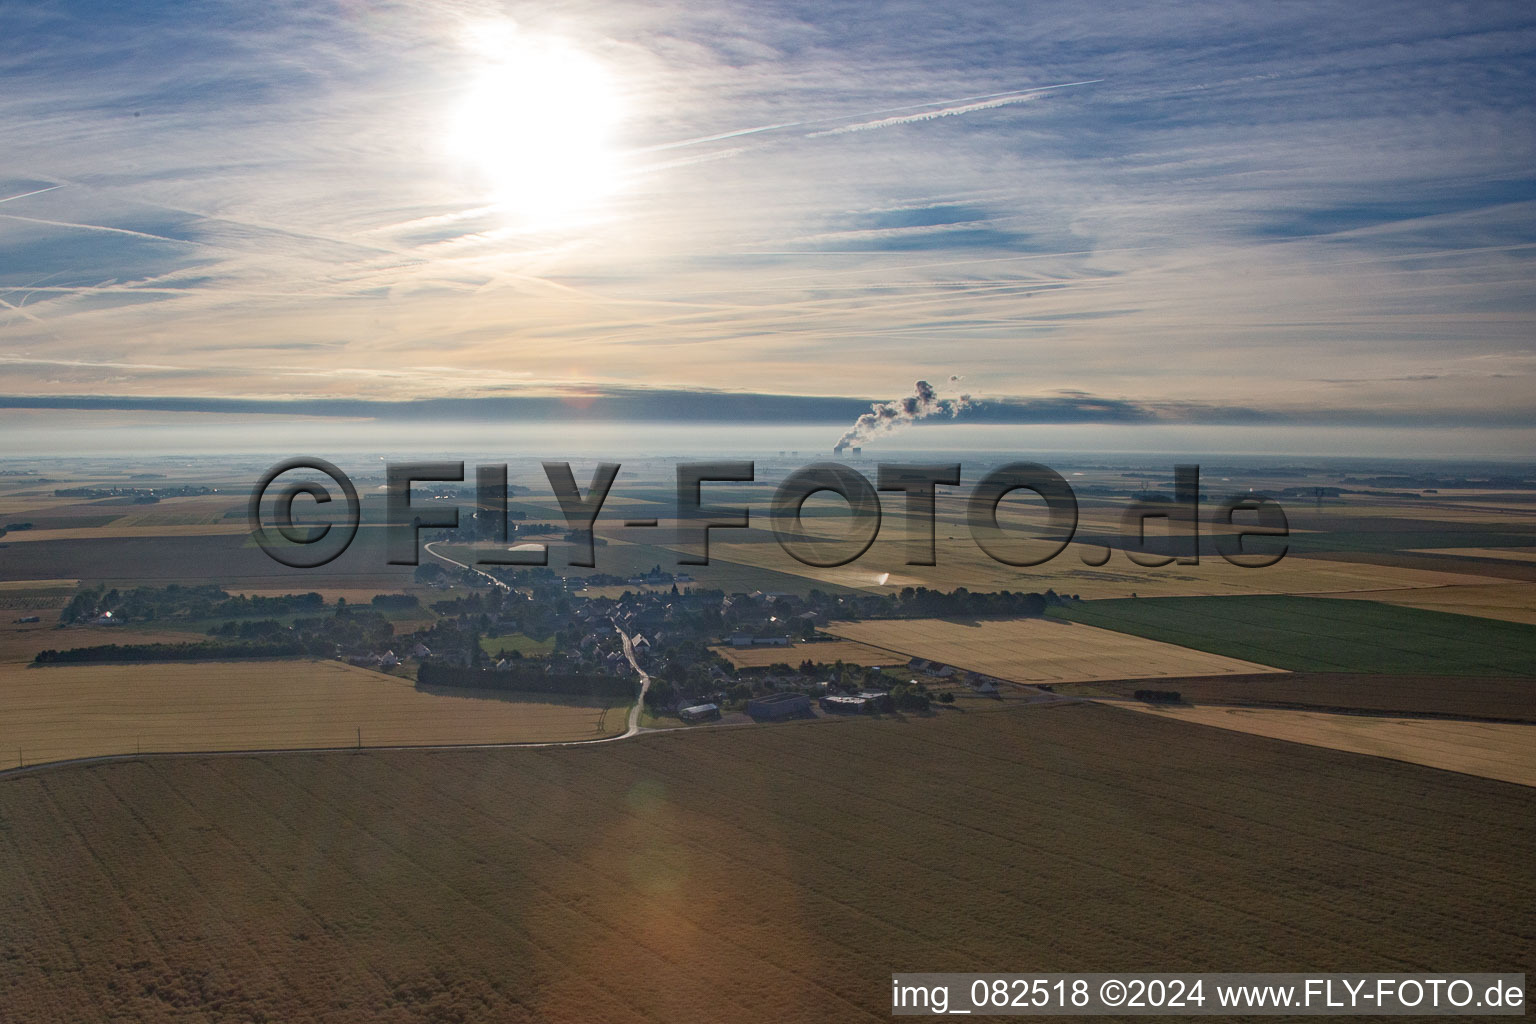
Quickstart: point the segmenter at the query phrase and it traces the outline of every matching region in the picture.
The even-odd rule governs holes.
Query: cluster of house
[[[662,570],[659,565],[646,573],[628,578],[624,581],[630,585],[641,586],[661,586],[692,583],[694,578],[685,573],[673,573]]]
[[[381,653],[374,653],[352,656],[347,659],[350,664],[357,666],[387,670],[397,667],[400,663],[400,659],[392,649]],[[419,660],[423,660],[431,655],[431,651],[425,644],[417,643],[411,648],[410,655]]]
[[[347,659],[348,663],[357,666],[387,670],[399,666],[400,660],[392,649],[381,653],[374,653],[352,656]]]
[[[925,659],[914,657],[907,663],[910,670],[933,677],[947,679],[962,677],[962,681],[976,692],[989,694],[999,692],[998,683],[1004,681],[978,672],[961,670],[953,666]]]
[[[811,697],[803,693],[783,691],[752,698],[746,702],[745,711],[748,716],[760,722],[812,715]],[[887,691],[861,691],[855,695],[828,695],[818,698],[822,712],[839,714],[868,713],[890,709],[890,697]],[[677,713],[682,720],[690,722],[705,721],[720,718],[721,710],[717,703],[702,703],[680,708]]]

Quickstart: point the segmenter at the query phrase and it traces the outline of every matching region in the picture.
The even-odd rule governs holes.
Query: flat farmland
[[[1536,627],[1485,618],[1449,614],[1380,603],[1279,596],[1248,596],[1078,602],[1051,610],[1052,615],[1236,658],[1248,658],[1293,671],[1360,672],[1414,675],[1503,675],[1536,677]]]
[[[548,566],[560,575],[575,578],[599,574],[627,577],[645,572],[658,565],[665,571],[685,573],[694,579],[684,587],[717,588],[727,592],[763,590],[788,592],[803,595],[815,588],[836,592],[840,589],[790,571],[781,571],[735,562],[721,554],[722,547],[713,539],[710,546],[710,564],[706,566],[679,566],[679,550],[656,543],[633,542],[619,539],[599,526],[598,537],[609,541],[594,548],[595,567],[569,567],[569,546],[557,537],[536,539],[540,543],[548,543]],[[462,563],[471,563],[491,550],[504,555],[509,546],[445,544],[433,547],[435,552]],[[645,589],[621,584],[609,594]],[[648,531],[636,530],[623,531],[632,536],[643,536]]]
[[[207,641],[206,634],[176,629],[137,624],[125,627],[71,626],[62,630],[56,628],[59,605],[44,609],[34,609],[28,614],[15,617],[28,617],[34,613],[41,620],[37,623],[0,622],[0,677],[25,669],[39,651],[116,644],[178,643]]]
[[[722,646],[710,648],[738,668],[758,668],[780,663],[797,665],[808,659],[820,664],[833,664],[839,661],[849,664],[864,666],[888,666],[904,663],[908,658],[888,649],[851,641],[834,640],[792,644],[788,647],[766,647],[738,648]]]
[[[1130,597],[1268,594],[1304,594],[1447,586],[1489,582],[1473,570],[1453,571],[1291,555],[1262,570],[1236,567],[1216,556],[1203,556],[1199,566],[1135,566],[1122,551],[1114,551],[1106,564],[1093,568],[1082,561],[1103,548],[1076,541],[1050,562],[1024,569],[1000,563],[981,551],[962,528],[952,540],[941,532],[936,542],[936,567],[906,566],[907,549],[902,531],[883,527],[879,538],[863,556],[848,565],[826,568],[803,565],[784,552],[766,531],[746,531],[759,536],[740,537],[737,531],[717,531],[710,544],[711,558],[802,577],[816,583],[883,592],[913,585],[942,589],[1042,591],[1050,589],[1091,599]],[[1445,559],[1450,566],[1465,567],[1468,563]],[[694,573],[705,581],[705,568]]]
[[[899,653],[903,658],[915,656],[1020,683],[1080,682],[1098,680],[1276,672],[1280,670],[1265,665],[1202,652],[1127,634],[1044,618],[966,621],[938,619],[873,620],[830,623],[822,629],[828,633]]]
[[[335,587],[395,591],[412,582],[412,567],[388,565],[383,529],[364,526],[346,552],[324,568],[310,571],[291,568],[274,561],[252,542],[246,531],[211,533],[165,533],[155,536],[112,537],[101,530],[88,530],[89,536],[65,540],[44,539],[9,545],[0,557],[0,579],[19,581],[67,578],[95,581],[120,582],[125,585],[157,585],[172,582],[204,584],[215,581],[231,590],[256,588],[298,593]]]
[[[1250,676],[1180,678],[1174,685],[1187,703],[1285,707],[1297,710],[1344,711],[1405,716],[1433,716],[1499,720],[1536,725],[1536,679],[1513,677],[1461,677],[1441,675],[1405,676],[1400,675],[1297,672]],[[1077,695],[1131,698],[1139,682],[1102,682],[1064,687],[1060,692]]]
[[[1224,707],[1207,705],[1166,705],[1124,700],[1115,706],[1184,722],[1211,726],[1303,744],[1398,760],[1528,786],[1536,786],[1536,725],[1441,720],[1281,709]]]
[[[1536,583],[1489,583],[1480,585],[1441,587],[1415,590],[1369,591],[1359,593],[1327,595],[1341,599],[1362,600],[1457,614],[1470,615],[1536,625]]]
[[[35,543],[51,541],[191,537],[250,534],[246,523],[231,521],[180,525],[160,524],[124,525],[118,522],[92,527],[65,527],[46,529],[37,529],[5,534],[5,543]]]
[[[6,621],[5,612],[15,612],[18,617],[45,609],[58,609],[63,607],[71,597],[78,581],[74,580],[57,580],[53,581],[28,581],[0,583],[0,624]]]
[[[1536,548],[1477,548],[1443,548],[1417,549],[1416,553],[1448,555],[1461,557],[1523,562],[1536,562]]]
[[[0,842],[10,881],[0,892],[0,1000],[13,1024],[98,1020],[522,1021],[578,1024],[886,1021],[892,970],[1195,970],[1446,971],[1529,964],[1536,953],[1535,791],[1512,785],[1082,704],[916,721],[845,721],[659,734],[599,748],[185,758],[88,766],[0,780]]]
[[[409,680],[331,661],[244,661],[160,664],[68,665],[8,670],[0,680],[0,750],[12,765],[121,753],[341,747],[356,744],[360,728],[363,745],[415,745],[593,739],[624,731],[626,709],[550,696],[515,700],[475,690],[449,696],[417,690]]]

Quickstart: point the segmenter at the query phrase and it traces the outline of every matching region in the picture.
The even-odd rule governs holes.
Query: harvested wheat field
[[[859,642],[1020,683],[1047,683],[1201,675],[1249,674],[1282,671],[1271,667],[1118,632],[1045,618],[966,621],[935,619],[874,620],[829,623],[823,631]]]
[[[1519,582],[1451,586],[1406,590],[1371,591],[1324,595],[1332,598],[1374,601],[1389,604],[1536,625],[1536,584]]]
[[[1188,722],[1310,745],[1386,758],[1528,786],[1536,786],[1536,725],[1458,721],[1290,710],[1203,705],[1168,705],[1116,700],[1115,706]]]
[[[9,883],[0,888],[0,1002],[8,1024],[102,1021],[542,1022],[546,1024],[797,1024],[888,1020],[891,971],[1252,970],[1384,971],[1517,970],[1536,957],[1535,790],[1415,766],[1074,704],[1033,710],[662,733],[590,748],[178,758],[75,767],[0,780],[0,847]]]
[[[76,579],[59,579],[55,580],[37,579],[36,580],[0,581],[0,595],[20,590],[25,591],[35,590],[40,591],[63,591],[61,603],[66,602],[80,581]]]
[[[589,739],[620,733],[626,725],[626,709],[548,696],[519,701],[473,691],[451,696],[419,692],[411,681],[336,662],[315,660],[47,666],[9,671],[0,680],[0,752],[13,765],[122,753],[343,747],[357,744],[359,728],[363,745],[416,745]]]
[[[872,646],[852,641],[835,640],[805,643],[796,643],[786,647],[773,647],[735,648],[726,645],[710,648],[739,668],[756,668],[782,663],[797,665],[808,659],[819,664],[832,664],[839,661],[849,664],[863,666],[890,666],[902,664],[909,659],[888,649]]]
[[[1446,555],[1467,558],[1475,558],[1522,562],[1536,562],[1536,548],[1425,548],[1423,549],[1412,549],[1409,553]]]

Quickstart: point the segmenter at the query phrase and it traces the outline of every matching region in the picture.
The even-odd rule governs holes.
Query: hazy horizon
[[[175,456],[243,455],[279,458],[302,454],[350,457],[423,453],[449,459],[522,459],[676,457],[795,457],[806,463],[835,458],[832,448],[847,423],[783,425],[670,424],[478,422],[427,421],[406,426],[369,421],[293,420],[206,417],[194,431],[178,416],[167,422],[108,421],[109,414],[96,412],[66,425],[6,424],[12,454],[0,462],[18,464],[29,459],[101,457],[127,461]],[[1003,456],[1040,457],[1135,456],[1170,462],[1217,457],[1293,460],[1309,459],[1536,465],[1536,431],[1362,429],[1349,427],[1317,428],[1061,425],[1027,426],[982,426],[946,422],[922,423],[864,446],[862,460],[871,464],[931,454],[964,462]]]

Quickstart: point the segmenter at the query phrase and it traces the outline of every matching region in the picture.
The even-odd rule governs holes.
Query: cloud
[[[10,128],[0,167],[0,356],[0,391],[56,397],[125,391],[137,399],[338,402],[472,401],[531,380],[613,394],[801,394],[890,396],[942,365],[985,382],[993,415],[1192,415],[1389,416],[1416,406],[1437,419],[1529,416],[1536,237],[1536,136],[1531,105],[1536,19],[1518,6],[1287,5],[1282,7],[1069,5],[1020,16],[1009,3],[799,6],[667,0],[639,7],[600,1],[572,10],[486,3],[203,6],[194,17],[160,4],[101,7],[66,1],[17,9],[1,64],[0,116]],[[626,113],[617,147],[628,171],[617,197],[563,227],[533,229],[496,209],[483,185],[444,152],[442,127],[480,59],[462,40],[472,25],[501,17],[568,41],[611,69]]]

